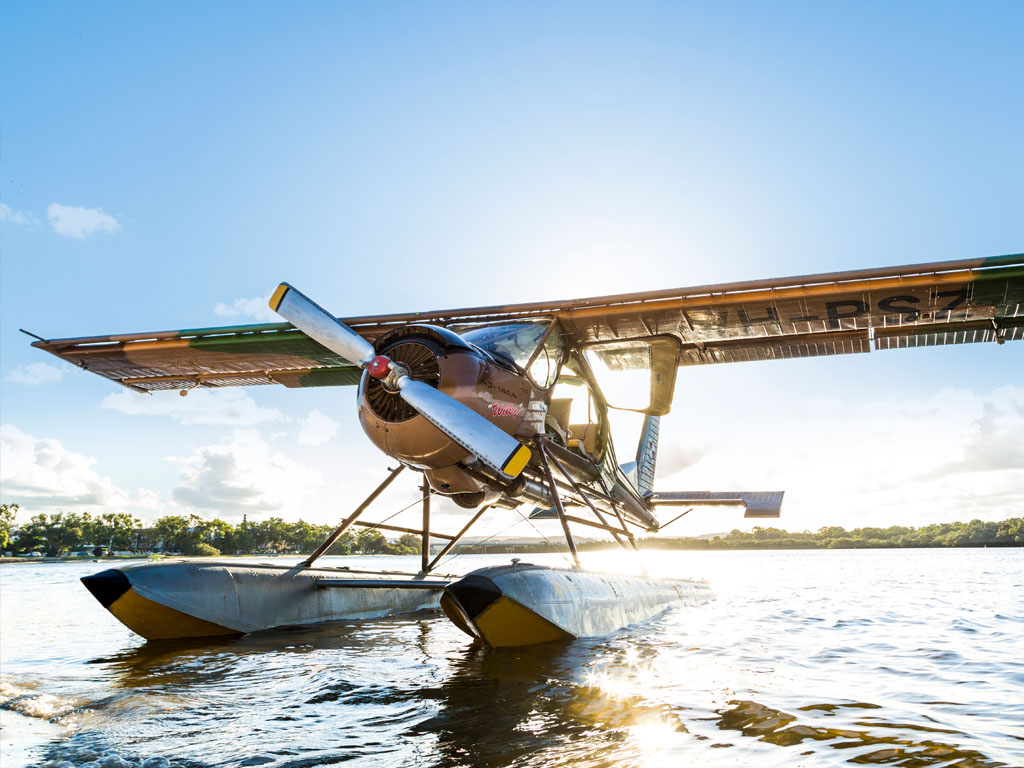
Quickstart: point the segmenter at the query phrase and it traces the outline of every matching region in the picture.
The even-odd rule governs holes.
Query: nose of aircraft
[[[81,582],[89,591],[105,608],[109,608],[114,602],[130,589],[131,585],[127,577],[122,571],[115,569],[110,569],[81,578]]]

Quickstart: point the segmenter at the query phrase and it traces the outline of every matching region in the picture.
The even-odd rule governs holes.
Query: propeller
[[[381,380],[389,389],[396,390],[407,403],[449,437],[489,466],[508,477],[517,477],[531,458],[531,451],[503,430],[461,402],[424,382],[413,379],[402,366],[375,352],[373,345],[288,283],[281,283],[270,299],[270,308],[322,345]]]

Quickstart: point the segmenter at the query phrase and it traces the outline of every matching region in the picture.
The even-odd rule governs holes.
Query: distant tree
[[[218,554],[222,552],[234,553],[238,549],[236,528],[230,524],[218,518],[211,521],[202,521],[199,526],[199,541],[207,544],[218,550]]]
[[[236,551],[240,553],[250,553],[254,551],[255,547],[255,538],[254,525],[247,520],[247,516],[243,515],[243,519],[241,523],[234,532]]]
[[[385,537],[377,530],[369,528],[363,528],[356,536],[356,540],[355,547],[357,551],[366,554],[376,554],[381,553],[386,542]]]
[[[84,536],[83,527],[88,528],[92,518],[86,513],[84,516],[79,514],[58,512],[51,515],[44,513],[33,516],[29,522],[19,530],[18,544],[21,551],[30,551],[44,546],[47,556],[58,556],[71,547],[83,543]]]
[[[333,555],[346,555],[351,553],[356,546],[356,538],[350,531],[344,533],[331,547],[326,554]],[[327,526],[323,526],[322,531],[324,540],[334,530]]]
[[[156,537],[164,551],[173,552],[177,551],[184,552],[188,540],[190,524],[190,519],[183,516],[165,516],[156,520],[153,526]]]
[[[1004,521],[998,524],[996,538],[1000,543],[1011,544],[1024,544],[1024,518],[1013,518]]]
[[[0,550],[6,550],[11,542],[12,536],[15,530],[15,525],[17,513],[19,509],[19,504],[0,504]]]
[[[887,536],[885,529],[874,527],[867,527],[855,529],[851,532],[852,537],[858,539],[870,540],[873,539],[883,539]]]
[[[395,542],[386,542],[382,547],[382,551],[386,554],[404,555],[409,554],[420,554],[422,541],[420,536],[415,534],[404,534]]]
[[[287,538],[288,548],[305,553],[312,552],[329,534],[331,530],[328,526],[316,526],[301,520],[287,526]]]
[[[192,551],[188,554],[203,556],[217,556],[221,554],[220,550],[206,542],[198,541],[191,547]]]
[[[91,522],[91,529],[87,535],[88,540],[92,543],[108,547],[111,551],[128,549],[131,545],[132,536],[142,523],[130,513],[103,513],[95,520]]]
[[[853,548],[856,544],[855,540],[848,536],[831,539],[828,544],[828,548]]]

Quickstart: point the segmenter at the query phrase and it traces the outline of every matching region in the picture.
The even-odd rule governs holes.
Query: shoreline
[[[705,545],[683,546],[650,546],[646,548],[641,547],[641,551],[684,551],[689,552],[764,551],[914,550],[1008,549],[1024,547],[1024,543],[986,544],[979,544],[916,546],[872,546],[868,545],[835,547],[823,546],[709,546]],[[156,563],[162,560],[245,558],[273,559],[295,557],[301,557],[309,553],[282,555],[258,554],[216,555],[178,555],[155,558],[148,555],[101,557],[44,557],[40,558],[0,557],[0,565],[31,564],[96,563],[112,563],[145,559]],[[520,554],[524,555],[547,554],[569,551],[561,548],[546,548],[542,549],[513,549],[497,552],[464,552],[461,554]],[[382,553],[357,553],[346,555],[338,555],[334,557],[400,557],[406,555],[390,555]],[[579,548],[581,552],[618,551],[615,546],[590,547],[583,545]],[[496,549],[500,544],[490,545]]]

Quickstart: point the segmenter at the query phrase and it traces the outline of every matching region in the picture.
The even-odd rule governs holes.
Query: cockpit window
[[[608,407],[660,415],[667,413],[671,405],[679,356],[679,342],[671,337],[658,336],[645,339],[607,342],[588,345],[583,353]]]
[[[543,344],[537,351],[528,369],[529,376],[535,385],[541,389],[547,389],[554,383],[558,377],[561,366],[564,361],[566,350],[564,340],[556,324],[551,330]]]
[[[547,331],[548,323],[517,323],[482,327],[470,330],[461,334],[463,338],[481,348],[510,360],[520,367],[525,369]]]
[[[614,342],[593,345],[586,348],[584,354],[602,393],[609,407],[643,411],[650,407],[652,366],[651,361],[651,345],[645,340],[636,341]]]

